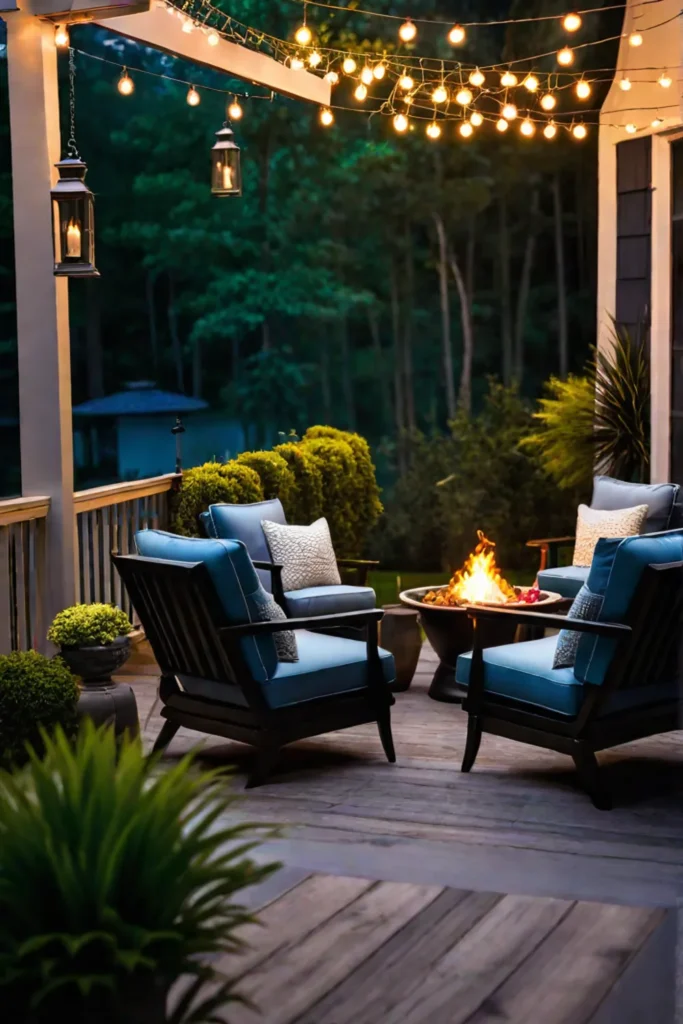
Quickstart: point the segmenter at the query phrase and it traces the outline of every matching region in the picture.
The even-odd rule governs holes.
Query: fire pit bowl
[[[405,606],[418,609],[421,624],[429,641],[440,660],[429,690],[429,696],[433,699],[450,703],[460,703],[465,692],[455,683],[455,669],[458,656],[470,650],[473,644],[472,624],[467,614],[468,606],[423,603],[426,593],[447,589],[440,587],[421,587],[402,592],[398,598]],[[485,647],[500,646],[514,642],[517,624],[504,617],[480,621]],[[548,611],[564,600],[559,594],[544,591],[533,605],[522,601],[509,603],[501,607]],[[530,588],[514,588],[520,595]]]

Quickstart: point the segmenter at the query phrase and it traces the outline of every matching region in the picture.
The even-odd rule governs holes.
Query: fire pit
[[[469,607],[476,606],[518,608],[547,608],[563,601],[562,595],[539,590],[535,587],[513,587],[502,577],[496,565],[494,544],[479,531],[479,543],[461,570],[455,573],[448,585],[437,588],[423,587],[401,592],[400,597],[401,603],[419,610],[421,624],[440,661],[429,690],[429,697],[451,703],[460,703],[464,692],[455,682],[455,668],[458,656],[471,649],[473,644],[472,625],[467,613]],[[493,620],[481,620],[485,647],[499,646],[514,642],[517,624],[503,617]]]

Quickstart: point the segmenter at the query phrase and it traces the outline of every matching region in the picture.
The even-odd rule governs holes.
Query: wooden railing
[[[0,502],[0,654],[42,646],[46,629],[42,614],[42,588],[45,566],[46,521],[50,507],[50,497],[24,497]]]
[[[170,495],[181,479],[176,473],[81,491],[74,494],[78,551],[77,592],[76,601],[88,603],[97,601],[115,603],[131,616],[132,606],[116,572],[111,569],[110,554],[113,550],[126,554],[133,550],[133,537],[138,530],[146,528],[166,529],[168,525]]]

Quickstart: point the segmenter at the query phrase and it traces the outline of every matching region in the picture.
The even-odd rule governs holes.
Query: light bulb
[[[302,46],[306,46],[310,44],[312,40],[312,33],[309,27],[305,24],[302,24],[297,30],[295,34],[295,39],[298,44]]]
[[[187,104],[194,107],[199,105],[201,99],[199,94],[193,86],[191,86],[187,93],[186,100]]]
[[[558,51],[556,59],[559,64],[563,66],[568,66],[572,64],[574,60],[574,52],[568,47],[564,47]]]
[[[473,111],[470,117],[470,122],[474,127],[478,127],[482,125],[484,119],[482,114],[478,111]]]
[[[193,22],[189,19],[184,19],[182,26],[182,30],[184,33],[189,34],[194,30],[194,26]]]
[[[380,62],[373,67],[373,72],[374,78],[378,80],[382,80],[385,76],[386,72],[386,64]]]
[[[574,125],[572,129],[572,133],[573,137],[579,140],[585,139],[587,135],[587,128],[583,123],[579,123]]]
[[[663,119],[658,116],[653,119],[651,123],[651,127],[656,128],[660,126],[663,122]]]
[[[361,71],[360,78],[361,82],[367,85],[372,84],[374,78],[372,69],[366,64]]]
[[[228,108],[228,118],[232,121],[240,120],[243,116],[243,109],[237,100],[235,98]]]
[[[563,28],[569,32],[575,32],[581,27],[582,21],[581,17],[576,13],[568,13],[563,20]]]
[[[535,75],[531,74],[524,79],[523,84],[526,89],[530,92],[536,92],[539,87],[539,80]]]
[[[638,47],[642,45],[643,41],[643,35],[639,32],[632,32],[629,36],[628,41],[630,46],[634,47]]]
[[[503,107],[501,113],[502,117],[508,121],[513,120],[517,117],[518,113],[517,108],[514,104],[510,103],[506,103]]]
[[[453,45],[457,45],[461,44],[465,41],[466,35],[465,29],[459,25],[455,25],[450,31],[448,35],[448,41]]]
[[[471,91],[467,88],[463,88],[458,91],[455,98],[457,103],[461,105],[466,106],[470,104],[473,99],[473,95]]]
[[[627,76],[623,76],[619,82],[619,86],[622,91],[629,91],[632,87],[631,80]]]
[[[207,35],[207,41],[210,46],[215,46],[219,44],[220,38],[218,34],[215,30],[211,30]]]
[[[496,127],[499,132],[505,132],[508,128],[508,121],[504,118],[501,117],[496,123]]]
[[[469,77],[469,83],[476,87],[480,87],[484,85],[485,81],[485,75],[477,67],[474,71],[470,72]]]
[[[672,85],[672,79],[668,72],[664,71],[660,76],[657,81],[660,86],[667,89]]]
[[[556,106],[557,101],[555,96],[551,93],[545,93],[541,98],[540,103],[542,108],[547,111],[553,110]]]
[[[416,37],[417,33],[417,29],[415,25],[412,21],[408,20],[402,24],[399,29],[399,36],[402,41],[407,43],[413,41]]]
[[[400,89],[404,91],[411,91],[414,87],[414,79],[410,75],[404,74],[399,80],[398,84]]]
[[[427,126],[426,131],[427,134],[430,138],[435,139],[439,138],[441,135],[441,128],[437,122],[433,121]]]
[[[400,133],[404,133],[409,127],[409,122],[407,116],[401,113],[399,113],[394,116],[393,121],[393,126],[396,131]]]
[[[355,88],[354,95],[355,99],[361,102],[365,100],[367,96],[368,92],[366,85],[361,83]]]
[[[290,66],[292,70],[298,71],[304,69],[304,61],[300,57],[296,56],[291,58],[290,62]]]
[[[334,122],[334,116],[332,111],[328,107],[324,107],[320,109],[319,119],[321,124],[326,127],[332,125]]]
[[[444,85],[439,85],[432,93],[432,101],[437,104],[444,103],[448,100],[448,92]]]
[[[501,86],[506,88],[510,88],[515,87],[518,83],[518,79],[516,75],[510,71],[506,71],[501,75],[500,82]]]
[[[323,59],[321,55],[318,51],[315,50],[310,53],[308,57],[308,61],[309,65],[315,68],[319,66]]]
[[[348,57],[343,60],[342,69],[345,74],[350,75],[356,71],[357,67],[356,61],[352,57]]]
[[[551,140],[556,136],[557,132],[557,128],[554,122],[550,121],[543,129],[543,134],[546,139]]]
[[[627,123],[625,126],[625,131],[630,134],[632,134],[636,133],[637,129],[636,125],[633,123]]]
[[[521,134],[527,137],[532,137],[535,133],[535,125],[528,117],[521,122],[520,129]]]
[[[338,84],[339,80],[339,74],[334,70],[329,70],[324,77],[324,79],[333,85]]]
[[[124,69],[118,82],[117,87],[120,94],[125,96],[133,94],[134,89],[134,82],[127,73],[128,72]]]
[[[55,30],[55,45],[60,48],[69,47],[69,35],[65,25],[58,25]]]
[[[471,122],[465,121],[459,127],[459,131],[462,136],[466,138],[472,136],[473,132],[473,127]]]
[[[587,99],[590,95],[592,90],[590,84],[586,81],[582,79],[576,85],[576,94],[579,99]]]

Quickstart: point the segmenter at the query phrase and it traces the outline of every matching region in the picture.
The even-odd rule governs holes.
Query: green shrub
[[[204,536],[198,516],[213,503],[248,503],[263,500],[263,491],[258,474],[251,467],[232,461],[226,464],[211,462],[184,472],[181,488],[173,500],[171,514],[171,527],[174,532],[183,536]]]
[[[253,847],[254,826],[226,823],[234,800],[220,771],[195,772],[192,754],[160,771],[157,757],[146,758],[138,740],[118,743],[110,727],[97,729],[86,720],[73,747],[61,731],[46,739],[44,759],[32,754],[26,769],[0,778],[0,993],[16,1024],[44,1024],[55,1021],[159,1021],[154,1005],[180,977],[190,976],[194,982],[168,1018],[169,1024],[196,1024],[217,1019],[216,1009],[237,998],[233,985],[211,962],[243,948],[236,930],[254,918],[233,901],[236,892],[267,877],[278,865],[259,866],[248,856]]]
[[[306,448],[316,461],[322,480],[323,505],[322,512],[328,522],[335,551],[338,557],[353,557],[359,553],[357,541],[359,529],[356,486],[358,482],[356,476],[356,462],[351,447],[344,441],[327,437],[320,437],[302,441]]]
[[[128,616],[119,608],[109,604],[94,603],[92,604],[77,604],[58,613],[48,631],[47,639],[59,647],[100,646],[110,644],[119,637],[129,634],[133,628]]]
[[[258,474],[262,487],[264,499],[279,498],[289,519],[293,507],[295,503],[296,481],[288,463],[277,451],[269,450],[240,453],[235,461],[239,465],[248,466]]]
[[[60,724],[70,733],[76,726],[76,707],[79,695],[79,688],[75,678],[60,658],[50,659],[32,650],[0,656],[0,764],[6,766],[12,763],[19,763],[26,758],[26,744],[31,743],[37,750],[42,747],[41,729],[50,731]]]
[[[295,480],[295,488],[287,510],[287,520],[293,524],[308,525],[321,517],[323,505],[323,489],[322,476],[316,459],[307,449],[305,445],[298,443],[286,442],[273,449],[287,462]]]

